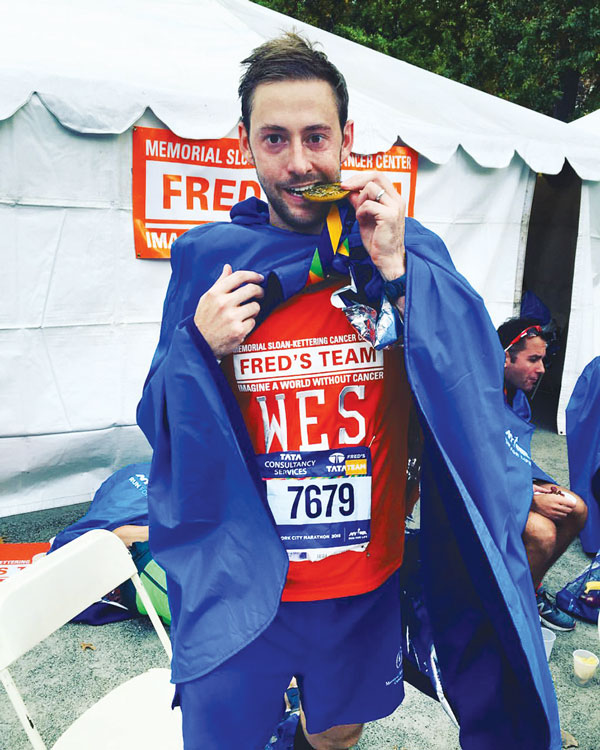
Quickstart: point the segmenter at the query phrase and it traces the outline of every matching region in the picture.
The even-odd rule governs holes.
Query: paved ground
[[[166,666],[166,659],[150,625],[142,619],[95,628],[82,625],[67,625],[15,664],[13,674],[43,736],[50,746],[72,720],[110,688],[149,666]],[[585,647],[599,654],[598,630],[592,625],[581,621],[574,632],[559,634],[551,657],[550,668],[556,687],[562,726],[578,740],[580,750],[600,750],[600,680],[597,676],[592,687],[579,688],[572,681],[572,650]],[[358,746],[360,750],[456,750],[460,747],[457,732],[438,704],[407,686],[407,697],[402,707],[392,716],[368,726]],[[86,505],[58,509],[0,519],[0,535],[12,541],[44,541],[82,515]],[[539,464],[564,484],[568,484],[565,438],[539,429],[534,440],[534,456]],[[551,591],[556,590],[582,570],[588,562],[577,540],[548,574],[545,582]],[[5,694],[0,688],[0,750],[26,750],[30,747],[9,705]],[[81,643],[92,643],[96,650],[82,649]]]

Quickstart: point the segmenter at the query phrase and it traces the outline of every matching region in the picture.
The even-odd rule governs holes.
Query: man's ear
[[[510,356],[508,351],[505,352],[505,358],[504,367],[505,369],[507,368],[511,361]]]
[[[352,120],[348,120],[344,126],[343,131],[343,137],[340,158],[341,163],[343,163],[352,151],[354,135],[354,124]]]
[[[238,135],[240,151],[247,162],[253,165],[254,161],[249,141],[249,135],[246,129],[244,124],[240,121],[238,125]]]

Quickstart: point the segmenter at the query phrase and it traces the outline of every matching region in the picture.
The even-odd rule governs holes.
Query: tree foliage
[[[453,3],[442,0],[315,0],[254,0],[265,6],[389,55],[554,117],[569,121],[600,108],[600,3],[596,0],[575,3],[568,0],[465,0]]]

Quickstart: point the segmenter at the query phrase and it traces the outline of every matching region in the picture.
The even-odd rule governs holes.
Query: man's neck
[[[289,225],[283,222],[270,210],[269,213],[269,224],[274,227],[280,230],[292,233],[318,237],[322,232],[325,222],[324,220],[321,224],[317,226],[313,226],[305,228],[303,227],[298,228],[289,226]],[[275,220],[272,220],[274,216]]]

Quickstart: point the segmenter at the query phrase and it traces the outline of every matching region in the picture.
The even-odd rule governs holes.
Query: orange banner
[[[238,202],[252,196],[265,199],[253,167],[245,161],[239,149],[237,139],[229,138],[197,141],[182,139],[165,129],[135,127],[133,131],[133,220],[136,258],[169,258],[172,242],[187,230],[199,224],[215,221],[228,221],[231,208]],[[407,214],[413,216],[418,154],[407,147],[394,146],[388,152],[369,155],[351,154],[342,166],[343,173],[347,175],[365,170],[377,170],[385,173],[407,202]]]
[[[44,542],[40,543],[0,543],[0,582],[4,581],[19,571],[29,566],[37,559],[45,555],[50,548],[50,543]]]

